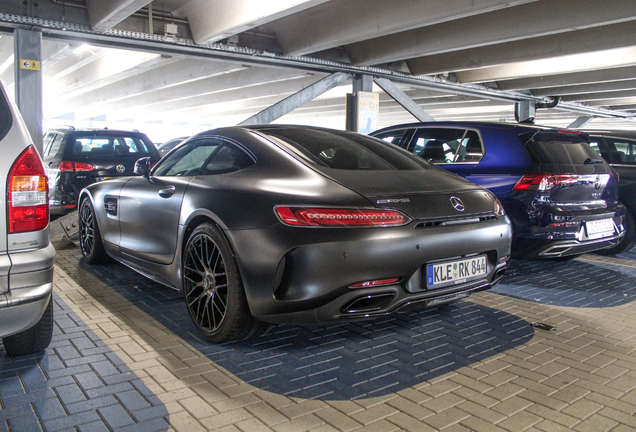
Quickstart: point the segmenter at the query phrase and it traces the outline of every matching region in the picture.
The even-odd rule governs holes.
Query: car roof
[[[582,131],[592,136],[607,136],[624,138],[631,139],[636,139],[636,131],[626,130],[586,130]]]
[[[429,122],[416,122],[396,125],[384,128],[379,130],[388,130],[396,128],[406,128],[404,127],[412,128],[416,127],[439,126],[468,127],[472,128],[493,127],[508,129],[523,129],[539,131],[540,130],[559,130],[565,128],[559,128],[537,125],[521,123],[501,122],[469,121],[433,121]]]
[[[52,132],[81,133],[87,133],[85,132],[94,133],[99,133],[97,132],[120,134],[141,135],[145,136],[146,134],[137,130],[130,131],[130,130],[113,129],[103,128],[76,128],[72,126],[64,126],[60,127],[56,127],[48,129],[45,133]]]

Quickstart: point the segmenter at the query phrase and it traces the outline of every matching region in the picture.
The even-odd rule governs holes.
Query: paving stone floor
[[[84,262],[76,245],[56,242],[55,329],[52,345],[42,354],[11,358],[0,348],[0,430],[23,431],[86,430],[175,431],[398,431],[636,431],[636,250],[616,257],[589,255],[567,262],[514,261],[499,286],[461,301],[417,313],[400,314],[368,322],[321,327],[277,326],[260,338],[228,345],[211,345],[198,338],[179,293],[154,283],[118,263],[92,267]],[[533,327],[529,323],[543,323],[557,328],[551,332]]]

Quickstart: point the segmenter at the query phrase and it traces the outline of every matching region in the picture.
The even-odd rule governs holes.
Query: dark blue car
[[[573,258],[583,253],[616,246],[624,235],[623,218],[625,210],[618,200],[618,174],[588,145],[589,138],[585,133],[509,123],[463,122],[430,122],[395,126],[376,131],[372,135],[402,147],[426,160],[491,190],[500,200],[513,223],[513,256],[520,258]]]

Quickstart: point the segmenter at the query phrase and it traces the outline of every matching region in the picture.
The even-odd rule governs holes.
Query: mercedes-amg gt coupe
[[[384,141],[360,134],[303,126],[266,125],[222,128],[197,134],[173,149],[153,168],[149,157],[138,160],[134,171],[141,176],[116,178],[90,185],[81,191],[79,199],[80,248],[87,263],[99,263],[111,257],[159,283],[181,290],[192,321],[204,338],[213,343],[244,339],[264,333],[271,323],[306,324],[338,323],[372,318],[394,312],[424,308],[464,298],[474,292],[489,289],[502,278],[510,253],[511,235],[510,222],[497,198],[490,192]]]

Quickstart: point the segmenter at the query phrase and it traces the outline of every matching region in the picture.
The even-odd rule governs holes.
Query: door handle
[[[170,186],[162,190],[161,188],[159,191],[159,195],[164,198],[168,198],[172,196],[175,192],[176,190],[175,186]]]

